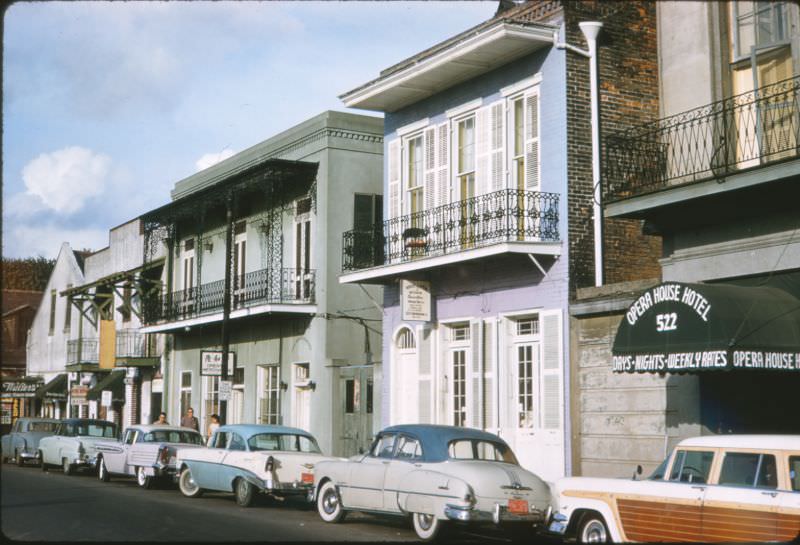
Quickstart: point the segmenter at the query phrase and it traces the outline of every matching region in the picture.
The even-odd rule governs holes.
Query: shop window
[[[738,486],[773,489],[777,488],[776,461],[773,455],[754,453],[726,453],[720,473],[719,481],[720,485]]]
[[[789,459],[790,476],[791,488],[794,491],[800,491],[800,456],[790,456]]]
[[[191,406],[192,375],[190,371],[183,371],[181,374],[180,397],[180,415],[183,416]]]
[[[708,478],[714,453],[706,451],[687,451],[681,450],[677,452],[670,477],[670,481],[675,481],[693,483],[706,483]]]
[[[280,369],[278,365],[263,365],[259,367],[260,386],[259,391],[259,424],[280,424]]]

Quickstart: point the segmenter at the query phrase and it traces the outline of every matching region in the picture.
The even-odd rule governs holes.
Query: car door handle
[[[707,488],[704,486],[691,486],[691,488],[697,490],[703,491]]]
[[[382,464],[386,465],[390,463],[390,461],[389,460],[385,460],[381,462]]]
[[[764,491],[760,492],[764,495],[767,495],[773,498],[774,498],[777,496],[777,492]]]

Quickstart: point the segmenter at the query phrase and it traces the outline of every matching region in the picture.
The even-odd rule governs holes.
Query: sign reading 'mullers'
[[[778,370],[800,372],[800,353],[792,352],[779,352],[744,350],[712,350],[708,351],[638,354],[634,355],[616,355],[612,357],[613,372],[672,372],[733,369]]]

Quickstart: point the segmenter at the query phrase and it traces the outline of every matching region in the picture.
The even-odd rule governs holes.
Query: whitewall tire
[[[141,487],[149,490],[152,486],[153,481],[153,477],[146,475],[144,468],[140,466],[136,468],[136,476],[137,484]]]
[[[317,506],[319,515],[325,522],[336,523],[341,522],[345,516],[345,512],[342,505],[340,497],[335,485],[332,481],[327,481],[319,489],[317,500]]]
[[[412,518],[413,526],[416,533],[419,538],[424,541],[432,541],[436,539],[440,533],[445,523],[441,520],[437,519],[435,515],[432,515],[420,513],[413,513]]]
[[[180,491],[186,496],[192,498],[200,497],[203,491],[194,480],[189,468],[185,468],[181,473],[178,482]]]
[[[580,528],[578,534],[577,539],[579,543],[609,543],[608,531],[602,517],[603,516],[593,513],[586,515],[581,522]]]
[[[109,474],[103,458],[101,457],[98,463],[98,477],[100,481],[105,482],[110,482],[110,476]]]

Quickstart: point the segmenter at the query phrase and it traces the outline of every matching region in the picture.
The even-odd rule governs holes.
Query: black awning
[[[98,383],[87,391],[87,400],[96,400],[100,399],[104,390],[108,390],[112,392],[112,401],[124,401],[125,397],[124,386],[124,380],[126,373],[123,371],[112,371],[97,382]]]
[[[780,289],[769,287],[746,287],[727,284],[697,284],[668,282],[644,291],[628,309],[619,326],[612,350],[614,372],[690,372],[735,369],[758,369],[800,372],[800,300]]]
[[[66,400],[67,396],[67,375],[63,372],[36,390],[35,395],[36,398],[50,400]]]

